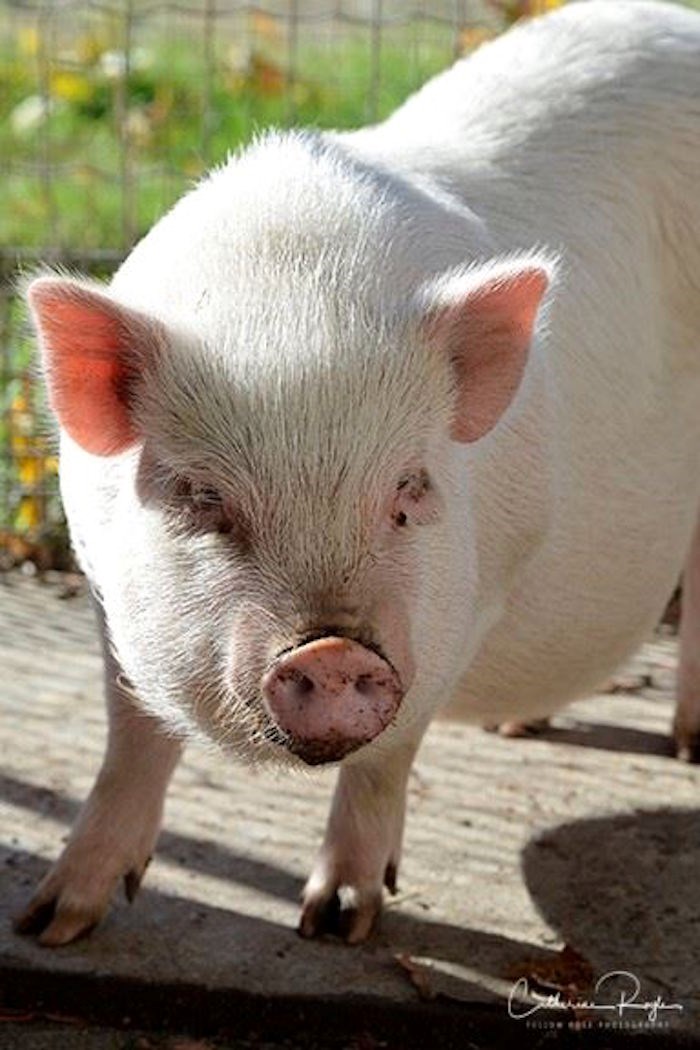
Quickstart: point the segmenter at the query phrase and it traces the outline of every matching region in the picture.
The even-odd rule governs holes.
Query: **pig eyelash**
[[[201,513],[214,512],[223,508],[223,500],[217,489],[205,483],[194,481],[182,475],[176,475],[171,480],[171,491],[175,502],[180,509],[195,513]]]
[[[214,508],[222,507],[223,501],[219,492],[212,486],[197,484],[191,484],[188,496],[190,501],[195,508],[201,508],[207,510]]]
[[[181,520],[185,527],[196,532],[217,533],[237,540],[237,547],[247,547],[246,531],[240,518],[215,486],[180,475],[173,479],[173,501]]]
[[[426,470],[422,469],[419,471],[403,475],[399,481],[397,487],[397,491],[401,492],[408,491],[409,495],[414,499],[420,498],[431,486],[430,480]]]

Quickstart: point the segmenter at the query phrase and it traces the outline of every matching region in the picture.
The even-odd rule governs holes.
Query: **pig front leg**
[[[381,910],[384,886],[394,893],[402,843],[408,775],[423,731],[419,735],[389,754],[381,753],[364,761],[358,758],[340,769],[324,840],[302,895],[302,912],[298,931],[305,937],[312,937],[324,932],[341,932],[349,944],[356,944],[367,938]]]
[[[54,946],[65,944],[90,931],[100,920],[107,910],[116,885],[123,878],[126,896],[133,900],[151,856],[160,827],[166,788],[181,752],[181,743],[166,734],[161,724],[142,712],[118,682],[119,668],[110,653],[105,654],[105,682],[109,721],[107,749],[101,770],[59,859],[40,884],[24,912],[16,919],[15,928],[19,933],[36,933],[41,945]]]
[[[673,728],[678,757],[686,761],[697,761],[700,757],[700,518],[696,528],[684,572],[680,629],[680,648],[676,711]]]

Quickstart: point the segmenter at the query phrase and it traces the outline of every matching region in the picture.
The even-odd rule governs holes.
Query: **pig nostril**
[[[374,680],[372,676],[366,674],[358,676],[354,684],[355,690],[362,695],[371,695],[374,690]]]
[[[299,678],[296,684],[298,692],[304,694],[312,692],[314,688],[314,681],[306,675],[302,674]]]
[[[314,691],[315,685],[313,679],[301,672],[296,671],[288,676],[287,680],[289,684],[289,692],[297,699],[306,697]]]

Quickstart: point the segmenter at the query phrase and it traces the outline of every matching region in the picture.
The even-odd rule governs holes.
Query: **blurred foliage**
[[[206,20],[203,11],[191,18],[152,14],[127,24],[118,6],[97,10],[78,3],[71,14],[50,5],[0,7],[0,150],[4,207],[0,211],[0,245],[31,247],[128,248],[182,192],[182,188],[265,126],[297,124],[346,128],[385,116],[431,76],[519,18],[557,7],[563,0],[487,0],[485,25],[455,33],[455,27],[429,20],[383,26],[377,35],[367,26],[340,25],[329,20],[291,25],[288,19],[253,9],[233,23]]]
[[[96,7],[78,2],[72,10],[49,3],[24,8],[21,2],[0,6],[0,257],[6,265],[14,247],[46,257],[47,252],[85,252],[85,266],[95,249],[127,250],[178,197],[185,186],[265,126],[297,124],[343,128],[382,118],[431,76],[522,17],[536,16],[562,4],[562,0],[484,0],[484,22],[461,29],[428,20],[380,27],[314,22],[295,25],[259,10],[250,10],[237,25],[205,19],[205,8],[189,18],[154,12],[140,19],[137,3]],[[31,366],[32,345],[18,299],[0,282],[0,548],[40,562],[65,561],[66,543],[57,493],[54,442]]]
[[[382,29],[380,44],[373,47],[367,31],[345,26],[333,33],[325,23],[316,34],[306,29],[293,49],[287,22],[253,10],[241,32],[204,36],[200,16],[196,35],[183,26],[138,25],[138,33],[125,49],[123,24],[116,18],[89,19],[83,32],[77,32],[66,15],[45,25],[38,19],[0,26],[0,155],[5,158],[3,178],[4,207],[0,212],[0,244],[29,246],[127,247],[179,196],[186,181],[195,179],[264,126],[295,123],[325,127],[350,127],[387,114],[426,79],[450,63],[455,55],[454,32],[446,26],[427,23]],[[464,51],[481,41],[464,36]]]
[[[32,365],[33,346],[25,326],[20,301],[9,293],[0,296],[0,328],[4,347],[3,370],[0,374],[0,566],[30,557],[33,562],[46,566],[67,566],[70,562],[57,485],[58,462],[53,434],[43,403],[43,391],[36,379]]]

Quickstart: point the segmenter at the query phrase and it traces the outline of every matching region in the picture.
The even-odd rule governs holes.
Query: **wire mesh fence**
[[[56,455],[32,364],[32,349],[15,277],[39,263],[55,263],[104,277],[183,190],[211,166],[266,125],[310,124],[320,127],[351,127],[381,118],[432,75],[517,18],[559,5],[560,0],[263,0],[255,4],[221,0],[0,0],[0,493],[0,546],[6,557],[29,556],[43,562],[61,561],[65,540],[56,482]]]

